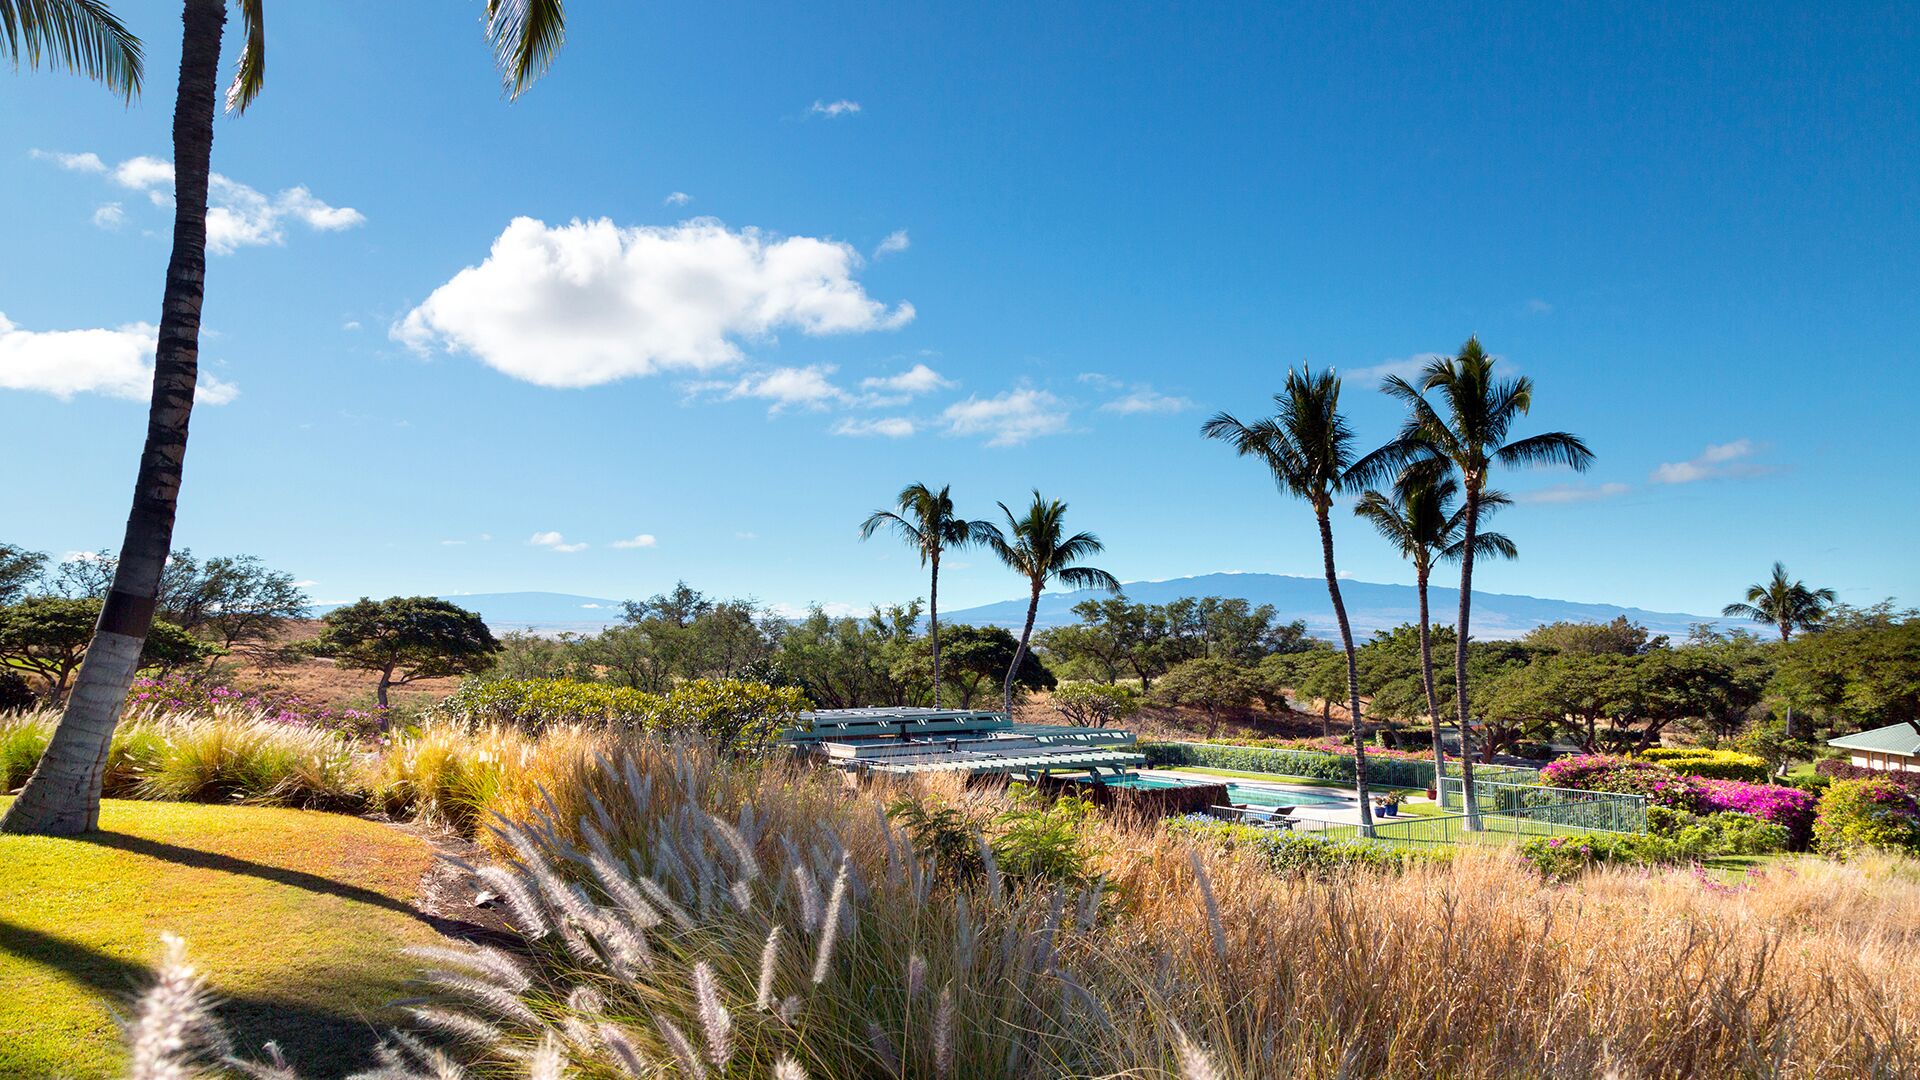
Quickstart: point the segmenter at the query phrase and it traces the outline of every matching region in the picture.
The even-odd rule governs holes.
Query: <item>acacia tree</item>
[[[1024,576],[1029,586],[1029,605],[1013,661],[1007,667],[1003,690],[1003,710],[1010,715],[1016,676],[1029,650],[1040,593],[1054,581],[1077,589],[1102,588],[1117,593],[1121,586],[1116,577],[1103,570],[1078,564],[1105,549],[1100,539],[1089,531],[1066,535],[1064,521],[1066,502],[1047,499],[1036,489],[1026,513],[1018,519],[1005,503],[998,503],[1008,525],[1004,532],[997,524],[982,522],[981,541],[1009,568]]]
[[[376,703],[383,710],[389,707],[388,689],[421,679],[473,673],[487,669],[500,646],[479,615],[436,597],[393,598],[380,601],[364,599],[326,613],[323,629],[313,647],[316,655],[331,658],[341,667],[377,672]]]
[[[1217,735],[1222,712],[1243,710],[1251,706],[1259,695],[1260,688],[1252,669],[1231,660],[1209,657],[1200,657],[1185,661],[1173,667],[1163,675],[1153,693],[1154,697],[1165,704],[1199,709],[1207,719],[1206,735],[1210,739]]]
[[[1333,501],[1339,495],[1364,491],[1391,467],[1392,457],[1381,450],[1356,458],[1353,448],[1355,436],[1339,408],[1340,378],[1330,369],[1315,373],[1305,368],[1288,372],[1284,389],[1273,397],[1277,410],[1273,416],[1247,424],[1222,411],[1203,425],[1202,435],[1229,443],[1241,455],[1262,461],[1282,491],[1308,501],[1316,517],[1323,556],[1324,573],[1344,652],[1361,829],[1364,835],[1372,835],[1372,820],[1368,794],[1365,742],[1354,640],[1338,581],[1330,516]]]
[[[0,609],[0,660],[7,666],[38,675],[47,683],[47,701],[56,705],[65,697],[70,676],[83,663],[100,610],[98,599],[42,596]],[[212,651],[174,624],[156,619],[146,639],[139,666],[167,670],[202,659]]]
[[[174,230],[162,301],[147,431],[116,571],[67,708],[31,778],[0,822],[0,831],[69,835],[96,828],[103,772],[111,739],[148,635],[172,538],[197,377],[197,357],[206,268],[206,224],[220,57],[228,0],[183,0],[183,43],[173,119]],[[0,51],[36,62],[41,55],[103,81],[132,98],[140,83],[138,42],[112,16],[103,0],[0,0]],[[488,0],[485,27],[511,97],[525,90],[547,68],[564,38],[563,0]],[[226,101],[229,112],[243,113],[264,86],[264,0],[234,0],[241,14],[245,39]]]
[[[1368,490],[1354,509],[1357,515],[1370,522],[1414,567],[1416,578],[1421,675],[1430,726],[1436,794],[1440,791],[1445,773],[1439,707],[1433,671],[1429,606],[1429,579],[1437,559],[1459,559],[1464,549],[1465,507],[1457,503],[1458,484],[1451,476],[1435,477],[1416,470],[1403,472],[1389,494]],[[1504,534],[1489,532],[1476,536],[1476,555],[1514,559],[1518,548]],[[1490,491],[1482,493],[1483,514],[1511,501],[1502,493]]]
[[[922,566],[930,568],[930,588],[928,600],[933,702],[936,708],[941,707],[941,658],[937,599],[940,562],[943,552],[985,543],[991,524],[983,521],[968,521],[956,515],[949,485],[936,492],[923,483],[916,483],[903,488],[896,499],[897,511],[875,510],[862,524],[859,532],[863,541],[882,529],[890,530],[916,550]]]
[[[26,596],[40,580],[46,561],[46,554],[27,550],[11,544],[0,543],[0,606],[12,604]]]
[[[1472,580],[1480,521],[1489,493],[1486,485],[1494,467],[1559,464],[1584,472],[1594,457],[1581,438],[1566,432],[1551,432],[1508,441],[1513,424],[1530,410],[1534,386],[1529,378],[1499,379],[1495,373],[1495,359],[1485,352],[1475,336],[1469,338],[1457,356],[1435,358],[1424,369],[1416,385],[1398,376],[1388,376],[1381,389],[1407,406],[1410,412],[1391,454],[1430,475],[1457,474],[1464,498],[1459,599],[1455,647],[1456,709],[1461,738],[1462,784],[1468,830],[1479,831],[1481,824],[1473,788],[1468,661]],[[1441,401],[1438,408],[1424,395],[1435,392]]]

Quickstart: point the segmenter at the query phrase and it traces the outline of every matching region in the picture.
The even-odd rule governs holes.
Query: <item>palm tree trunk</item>
[[[1325,507],[1316,507],[1326,579],[1340,634],[1345,655],[1350,706],[1350,718],[1355,757],[1355,783],[1359,806],[1361,835],[1366,836],[1374,835],[1368,788],[1365,745],[1357,673],[1356,654],[1348,618],[1338,583],[1329,513]]]
[[[1434,767],[1434,788],[1436,799],[1443,799],[1444,761],[1443,745],[1433,667],[1430,636],[1429,592],[1430,567],[1422,566],[1417,569],[1417,589],[1419,616],[1419,638],[1423,684],[1429,714]]]
[[[1480,481],[1474,477],[1465,477],[1465,508],[1455,654],[1456,702],[1461,744],[1460,753],[1465,824],[1467,831],[1481,831],[1482,827],[1474,788],[1467,668],[1472,573],[1479,511]]]
[[[114,578],[66,709],[42,759],[0,824],[3,832],[71,835],[97,828],[102,777],[112,737],[152,621],[162,574],[170,549],[197,375],[197,346],[204,289],[207,197],[221,42],[226,15],[224,0],[185,0],[183,46],[174,118],[175,214],[173,245],[164,289],[147,434],[137,474],[133,502]]]
[[[929,629],[932,657],[933,681],[933,702],[936,709],[942,707],[940,654],[938,630],[938,608],[937,597],[939,566],[939,552],[936,548],[931,555],[931,574],[929,600]]]
[[[1021,636],[1012,662],[1008,670],[1003,689],[1003,709],[1011,719],[1013,689],[1016,675],[1026,656],[1033,627],[1036,619],[1038,602],[1041,592],[1040,582],[1035,582],[1032,587],[1029,606]]]

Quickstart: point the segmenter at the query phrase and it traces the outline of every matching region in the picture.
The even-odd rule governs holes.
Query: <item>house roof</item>
[[[1879,728],[1827,740],[1829,745],[1837,748],[1895,754],[1907,756],[1920,756],[1920,734],[1911,723],[1900,722]]]

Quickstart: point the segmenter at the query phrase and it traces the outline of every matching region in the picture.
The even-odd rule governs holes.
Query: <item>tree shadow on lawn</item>
[[[495,931],[475,923],[436,915],[382,893],[315,874],[116,832],[96,831],[76,836],[72,839],[186,866],[254,877],[311,892],[339,897],[419,919],[443,935],[470,940],[497,937]]]
[[[294,1002],[257,997],[216,997],[215,1012],[227,1028],[242,1056],[257,1057],[264,1042],[276,1041],[304,1076],[335,1077],[369,1067],[381,1032],[365,1018]],[[123,1018],[131,1015],[133,998],[152,980],[149,968],[82,944],[0,920],[0,951],[63,973],[71,981],[86,988]]]

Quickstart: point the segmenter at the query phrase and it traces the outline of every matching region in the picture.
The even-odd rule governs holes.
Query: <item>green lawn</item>
[[[405,982],[415,966],[397,950],[437,940],[437,933],[408,905],[434,857],[426,842],[383,824],[342,815],[279,809],[109,800],[102,809],[102,831],[73,839],[0,836],[0,1033],[0,1077],[105,1077],[119,1075],[119,1039],[110,1009],[121,1009],[143,983],[163,930],[178,933],[222,1000],[219,1011],[243,1048],[276,1039],[306,1076],[337,1075],[371,1063],[365,1052],[381,1027],[397,1019],[385,1005],[416,991]]]

